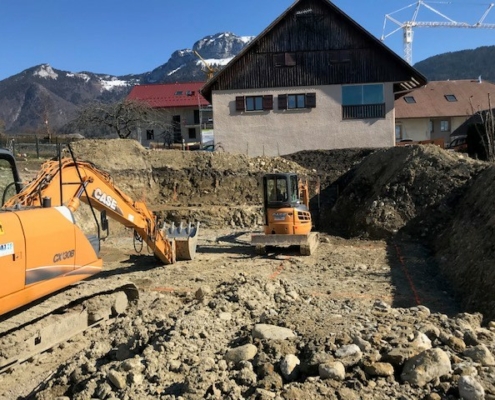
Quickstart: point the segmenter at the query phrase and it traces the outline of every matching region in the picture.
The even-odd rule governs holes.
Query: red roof
[[[139,100],[144,101],[154,108],[196,107],[211,105],[201,94],[200,91],[205,82],[190,82],[188,83],[158,84],[142,85],[135,85],[127,97],[128,100]]]

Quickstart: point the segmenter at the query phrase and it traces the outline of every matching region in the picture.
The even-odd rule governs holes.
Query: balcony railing
[[[342,106],[342,120],[357,119],[364,119],[385,118],[385,104],[383,103],[381,104],[372,104],[362,105]]]

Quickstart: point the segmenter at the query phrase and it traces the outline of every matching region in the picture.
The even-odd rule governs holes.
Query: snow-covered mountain
[[[79,109],[90,102],[98,101],[106,103],[118,101],[125,97],[135,84],[163,83],[206,80],[204,62],[217,69],[222,68],[251,41],[254,37],[239,37],[232,33],[227,32],[208,36],[197,41],[192,48],[174,51],[166,63],[149,72],[134,75],[116,76],[86,72],[77,73],[59,70],[47,64],[38,65],[23,71],[0,82],[0,120],[4,121],[6,130],[13,133],[34,131],[41,128],[47,119],[53,129],[62,127],[74,117]],[[196,51],[204,61],[196,56]]]

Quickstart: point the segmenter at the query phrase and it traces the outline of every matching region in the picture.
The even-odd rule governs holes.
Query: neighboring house
[[[204,84],[204,82],[191,82],[187,83],[139,85],[134,86],[127,98],[129,100],[137,100],[145,102],[154,108],[161,109],[170,115],[170,130],[158,132],[155,130],[142,125],[138,130],[138,141],[144,146],[148,146],[152,143],[168,144],[172,142],[177,143],[200,143],[202,132],[207,130],[211,131],[213,122],[212,117],[212,109],[210,103],[200,94],[200,89]]]
[[[395,123],[394,100],[408,92],[425,84],[427,79],[328,0],[298,0],[249,44],[221,71],[205,84],[201,93],[212,103],[215,123],[215,141],[229,152],[247,154],[251,156],[288,154],[303,150],[363,147],[389,147],[395,144]]]
[[[489,94],[495,95],[495,84],[480,80],[433,81],[395,101],[396,117],[396,140],[411,139],[415,141],[435,139],[444,139],[445,146],[449,144],[453,136],[459,136],[465,134],[460,128],[464,123],[468,119],[476,112],[489,109]]]

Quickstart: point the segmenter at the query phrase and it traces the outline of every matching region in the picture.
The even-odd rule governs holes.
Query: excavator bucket
[[[190,223],[186,224],[182,222],[178,227],[173,222],[170,224],[165,223],[163,230],[166,236],[170,240],[174,240],[176,244],[176,260],[193,260],[195,256],[197,244],[199,227],[200,223],[198,221],[194,224]]]

